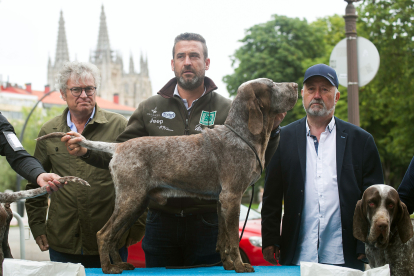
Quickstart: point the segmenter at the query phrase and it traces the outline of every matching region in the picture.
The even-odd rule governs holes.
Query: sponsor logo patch
[[[172,131],[174,131],[165,126],[159,126],[160,131],[161,130]]]
[[[202,125],[209,126],[210,126],[214,125],[215,120],[217,111],[210,112],[206,111],[203,110],[201,114],[199,123]]]
[[[163,120],[156,120],[153,118],[152,117],[149,123],[158,124],[162,124],[163,122]]]
[[[152,112],[150,113],[148,113],[146,114],[152,117],[157,117],[161,115],[159,114],[157,114],[157,107],[156,107],[150,111]]]
[[[162,114],[162,117],[169,119],[171,119],[175,118],[176,115],[175,112],[171,111],[167,112],[163,112]]]
[[[197,126],[196,124],[195,131],[200,131],[201,132],[202,131],[202,127],[201,124],[198,124]]]

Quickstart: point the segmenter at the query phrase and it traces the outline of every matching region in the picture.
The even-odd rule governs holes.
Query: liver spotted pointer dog
[[[147,207],[150,199],[154,200],[160,204],[165,204],[168,197],[180,197],[187,196],[208,199],[218,199],[219,231],[217,245],[225,269],[240,272],[255,272],[250,264],[242,263],[239,251],[238,231],[241,199],[246,189],[257,181],[260,176],[262,168],[260,163],[264,164],[265,152],[276,115],[290,110],[297,102],[297,83],[275,83],[268,79],[258,79],[242,84],[239,88],[224,125],[217,125],[212,129],[205,129],[199,134],[187,136],[163,137],[142,137],[129,140],[123,143],[111,143],[95,142],[84,139],[79,144],[89,149],[108,152],[113,155],[109,166],[116,190],[115,208],[112,216],[101,230],[97,233],[97,237],[102,269],[104,273],[114,274],[135,268],[131,264],[122,262],[116,246],[121,236],[139,217]],[[66,133],[56,133],[40,139],[50,137],[62,137]],[[115,264],[110,263],[110,255]]]
[[[2,275],[2,266],[4,258],[13,258],[9,245],[8,240],[8,236],[10,223],[13,217],[13,214],[10,208],[10,203],[22,199],[26,199],[35,197],[43,195],[47,193],[45,186],[35,189],[17,192],[11,193],[0,193],[0,203],[4,203],[4,207],[0,204],[0,239],[1,243],[0,252],[0,276]],[[76,177],[70,176],[62,177],[57,180],[63,184],[66,182],[74,182],[79,183],[83,185],[89,186],[88,182]]]
[[[362,199],[358,201],[354,214],[353,227],[353,236],[365,243],[365,250],[369,263],[372,268],[379,267],[389,263],[392,276],[410,276],[414,275],[414,251],[413,226],[405,204],[400,201],[397,191],[393,188],[387,185],[372,185],[364,193]]]

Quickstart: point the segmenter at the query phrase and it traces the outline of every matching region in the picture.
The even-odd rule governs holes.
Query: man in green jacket
[[[100,262],[96,238],[96,234],[104,225],[112,214],[114,206],[115,192],[111,176],[108,170],[101,169],[85,164],[81,159],[69,154],[72,149],[67,147],[58,137],[37,142],[34,156],[39,160],[46,171],[51,171],[60,175],[73,175],[88,181],[91,187],[75,184],[69,185],[59,193],[52,193],[48,215],[47,216],[48,202],[47,196],[38,197],[25,201],[31,230],[36,241],[42,251],[49,250],[51,261],[81,263],[86,267],[100,267]],[[91,63],[69,62],[63,66],[57,77],[57,86],[68,106],[63,113],[44,124],[39,133],[39,137],[52,132],[65,132],[72,131],[83,134],[87,139],[112,142],[124,131],[128,121],[121,115],[103,110],[95,103],[96,93],[100,83],[100,73],[97,67]],[[123,237],[118,246],[122,258],[125,262],[128,254],[127,246],[137,242],[142,238],[145,230],[144,222],[138,221]],[[38,184],[29,182],[26,189],[36,188]]]
[[[210,63],[205,40],[201,35],[190,33],[184,33],[175,38],[171,67],[176,77],[172,79],[155,95],[139,104],[138,108],[131,117],[125,131],[117,138],[117,142],[123,142],[135,138],[145,136],[170,136],[198,134],[206,127],[212,127],[224,124],[232,101],[213,91],[217,89],[213,81],[205,76],[205,71],[209,69]],[[145,253],[146,267],[187,266],[202,264],[212,264],[220,262],[220,254],[216,252],[218,229],[217,200],[202,200],[194,198],[169,198],[166,205],[162,206],[150,201],[146,225],[146,230],[142,245]],[[83,161],[107,170],[111,156],[104,156],[100,153],[78,146],[79,138],[70,139],[68,135],[61,139],[66,142],[67,146],[74,147],[74,154],[89,156]],[[279,138],[278,127],[286,113],[279,115],[274,127],[266,153],[266,160],[270,159],[277,147]],[[76,136],[81,136],[75,133],[70,133]]]

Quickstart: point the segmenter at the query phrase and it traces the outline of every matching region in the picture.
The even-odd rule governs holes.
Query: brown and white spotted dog
[[[369,263],[372,268],[379,267],[389,263],[392,276],[410,276],[414,275],[414,248],[413,227],[410,216],[404,203],[400,201],[399,196],[396,190],[390,186],[379,184],[368,187],[364,193],[362,199],[358,201],[354,214],[353,225],[353,236],[365,243],[365,250]]]
[[[97,238],[103,273],[120,273],[124,270],[131,270],[135,267],[128,263],[122,263],[116,246],[123,233],[134,223],[147,207],[150,199],[154,200],[161,204],[165,204],[168,197],[180,197],[187,196],[208,199],[218,199],[219,232],[217,246],[225,269],[240,272],[254,272],[253,266],[241,262],[238,243],[240,206],[242,196],[246,189],[260,178],[261,169],[254,152],[238,135],[225,125],[219,125],[211,129],[205,129],[199,134],[187,136],[159,137],[142,137],[129,140],[123,143],[107,143],[84,140],[79,144],[89,149],[108,152],[113,155],[109,166],[115,187],[116,195],[114,213],[103,228],[97,233]],[[238,133],[254,147],[262,164],[264,164],[265,152],[276,115],[291,109],[297,101],[297,83],[276,83],[268,79],[257,79],[241,85],[231,107],[225,123]],[[48,134],[48,137],[62,137],[66,133]],[[110,255],[115,264],[110,263]]]
[[[47,193],[46,186],[44,186],[39,188],[35,189],[11,193],[0,193],[0,203],[4,203],[4,207],[0,204],[0,239],[1,243],[0,252],[0,276],[2,275],[2,266],[4,258],[13,258],[10,249],[8,241],[8,236],[10,223],[13,217],[13,214],[10,208],[10,203],[16,201],[20,199],[26,199],[35,197],[43,195]],[[58,181],[62,184],[66,182],[74,182],[79,183],[83,185],[89,186],[88,182],[76,177],[70,176],[65,177],[61,177]]]

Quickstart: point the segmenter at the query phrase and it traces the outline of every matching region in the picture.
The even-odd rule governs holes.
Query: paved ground
[[[30,232],[30,238],[29,235],[29,229],[27,226],[24,231],[25,233],[25,241],[24,239],[25,247],[25,256],[27,260],[40,261],[49,261],[49,255],[48,251],[42,252],[37,245],[33,237]],[[9,243],[12,254],[14,258],[20,259],[20,232],[19,227],[15,226],[10,227],[9,234]]]

